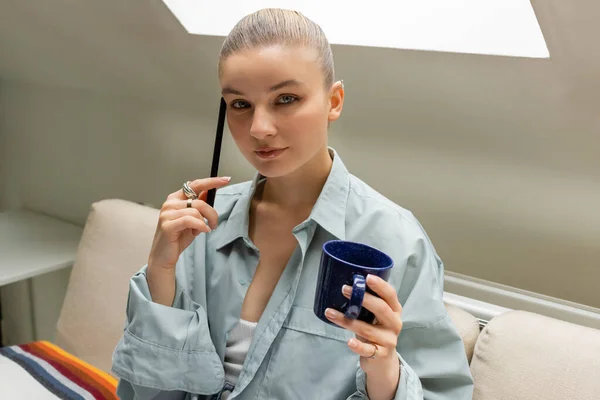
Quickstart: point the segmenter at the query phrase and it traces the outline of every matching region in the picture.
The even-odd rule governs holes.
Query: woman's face
[[[260,173],[267,177],[278,177],[290,174],[327,151],[327,133],[328,123],[337,119],[340,115],[343,103],[343,92],[339,83],[325,89],[323,73],[318,62],[316,51],[310,48],[273,46],[244,51],[230,56],[221,63],[220,82],[223,96],[227,104],[227,120],[232,135],[241,152]]]

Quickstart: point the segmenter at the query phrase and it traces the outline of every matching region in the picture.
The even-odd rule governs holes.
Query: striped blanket
[[[101,371],[71,355],[58,347],[48,342],[42,341],[23,345],[0,348],[0,400],[21,400],[25,399],[46,400],[63,399],[67,400],[98,399],[117,399],[116,392],[117,380],[105,372]]]

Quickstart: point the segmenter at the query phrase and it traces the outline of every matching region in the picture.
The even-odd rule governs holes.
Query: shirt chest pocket
[[[283,329],[291,330],[307,334],[308,335],[314,335],[325,339],[329,339],[338,341],[347,342],[350,338],[354,337],[354,333],[342,328],[333,326],[326,323],[317,318],[312,309],[305,308],[296,306],[292,306],[288,317],[283,325]]]
[[[346,398],[356,390],[355,379],[359,358],[347,347],[347,341],[355,335],[351,331],[329,325],[316,317],[311,309],[293,306],[273,344],[266,375],[266,398],[282,398],[288,400],[309,398],[326,400]]]

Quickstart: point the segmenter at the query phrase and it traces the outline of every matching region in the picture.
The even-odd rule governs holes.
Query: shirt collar
[[[340,157],[333,148],[328,148],[333,160],[332,166],[327,180],[310,214],[308,219],[313,221],[340,240],[345,240],[345,220],[346,208],[349,190],[349,173]],[[218,242],[217,249],[224,247],[240,237],[249,242],[248,232],[249,228],[249,210],[251,201],[256,189],[266,178],[257,172],[248,190],[244,191],[233,207],[225,225],[222,237]]]
[[[309,219],[315,221],[317,224],[337,238],[341,240],[345,240],[345,219],[348,196],[350,184],[350,178],[349,173],[337,152],[332,148],[328,148],[333,159],[332,167],[327,180],[310,214]]]
[[[217,242],[217,250],[222,248],[239,238],[244,238],[245,241],[250,242],[248,234],[249,230],[249,212],[252,199],[258,185],[266,178],[258,173],[256,173],[249,188],[243,192],[235,203],[228,217],[224,227],[222,236]]]

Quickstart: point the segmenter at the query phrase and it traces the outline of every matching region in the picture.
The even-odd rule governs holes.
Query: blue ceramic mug
[[[338,326],[326,318],[325,313],[326,308],[333,308],[345,314],[346,318],[357,319],[370,323],[374,321],[375,315],[361,306],[366,292],[378,296],[366,286],[366,278],[368,274],[376,275],[387,281],[393,266],[393,260],[388,255],[377,249],[361,243],[339,240],[324,242],[317,282],[314,305],[314,312],[321,320],[334,326]],[[342,293],[342,286],[345,284],[352,287],[351,299],[347,299]]]

